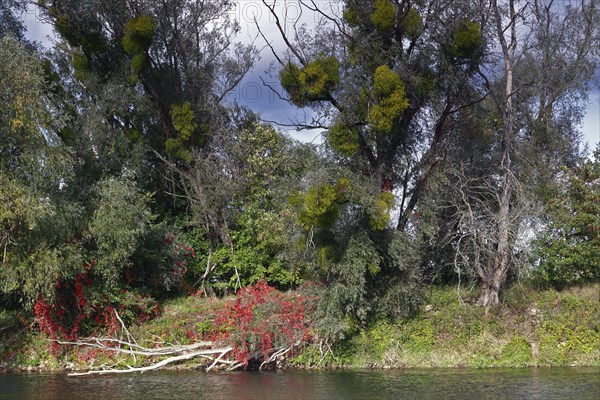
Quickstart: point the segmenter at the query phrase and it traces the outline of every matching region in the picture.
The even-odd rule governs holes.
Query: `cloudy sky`
[[[253,110],[260,113],[263,119],[283,123],[292,124],[296,121],[310,119],[310,110],[299,110],[280,99],[268,87],[264,86],[263,81],[275,88],[280,88],[276,75],[270,76],[268,72],[273,56],[268,48],[263,48],[261,58],[252,71],[231,95],[229,99],[250,107]],[[284,45],[275,25],[272,17],[260,0],[238,0],[236,6],[231,12],[231,16],[241,22],[242,30],[238,39],[245,42],[253,41],[258,48],[263,47],[266,43],[258,34],[255,21],[259,24],[263,33],[275,49],[283,49]],[[595,88],[591,91],[586,114],[581,128],[589,147],[593,149],[600,140],[600,77],[597,77]],[[294,23],[298,18],[309,26],[314,25],[319,16],[306,10],[302,11],[295,0],[288,1],[278,1],[277,11],[283,26],[287,29],[292,29]],[[41,22],[38,17],[38,11],[36,6],[31,5],[27,13],[22,15],[28,30],[28,37],[38,41],[47,47],[51,47],[55,36],[50,26]],[[309,141],[320,142],[319,131],[294,131],[290,128],[282,128],[289,131],[296,138],[303,141]],[[334,0],[315,0],[323,10],[334,12],[338,11],[339,3]]]

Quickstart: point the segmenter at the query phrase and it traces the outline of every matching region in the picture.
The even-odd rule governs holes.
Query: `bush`
[[[547,210],[551,218],[551,222],[540,243],[539,255],[542,261],[537,272],[538,279],[557,288],[588,282],[600,282],[600,146],[595,153],[595,160],[586,160],[577,168],[566,170],[566,182],[552,193],[552,198],[548,203]]]
[[[239,362],[247,363],[252,359],[268,359],[271,351],[281,348],[294,347],[299,344],[312,342],[314,324],[310,317],[316,299],[313,295],[289,294],[278,291],[262,280],[253,286],[241,289],[233,300],[226,304],[216,315],[211,339],[218,343],[234,346],[233,353]]]
[[[102,286],[94,285],[95,279],[93,272],[95,261],[86,266],[84,272],[78,274],[73,282],[58,280],[55,286],[55,295],[53,300],[48,300],[40,295],[34,306],[34,313],[40,330],[48,335],[53,341],[52,349],[56,352],[58,348],[57,340],[73,341],[82,335],[88,335],[100,330],[108,330],[108,334],[113,334],[119,329],[120,325],[116,316],[116,310],[126,324],[143,322],[158,315],[158,305],[153,299],[141,293],[124,289],[118,290],[110,290]]]

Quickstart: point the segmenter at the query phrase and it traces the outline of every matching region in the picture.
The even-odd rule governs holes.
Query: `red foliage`
[[[174,246],[174,252],[177,260],[173,266],[170,272],[171,277],[177,285],[184,285],[184,278],[188,271],[188,264],[187,266],[188,259],[192,259],[195,258],[195,250],[191,247],[188,246],[183,243],[179,243]],[[172,236],[166,239],[166,243],[172,244],[173,240]]]
[[[394,184],[392,180],[385,178],[382,184],[382,189],[381,187],[382,192],[393,192],[394,187]]]
[[[86,266],[86,271],[77,275],[73,285],[73,290],[59,278],[55,287],[57,298],[54,304],[50,304],[40,295],[34,306],[34,311],[36,318],[41,330],[47,333],[54,341],[60,337],[65,339],[71,341],[77,338],[80,330],[80,325],[83,320],[88,317],[88,313],[85,292],[85,288],[90,286],[93,282],[91,275],[92,269],[96,260]],[[53,342],[52,350],[57,351],[57,343]],[[68,295],[74,293],[74,297]]]
[[[297,342],[310,342],[311,336],[312,321],[307,317],[313,309],[315,297],[279,292],[262,280],[253,286],[241,289],[237,294],[236,298],[217,313],[214,323],[215,328],[211,339],[216,342],[234,345],[234,353],[238,361],[247,363],[251,358],[261,355],[264,359],[268,359],[270,353],[274,348],[285,347],[294,347]]]
[[[106,329],[110,335],[114,334],[120,327],[115,311],[118,308],[122,317],[126,319],[135,319],[142,322],[158,315],[158,305],[155,301],[135,293],[122,289],[118,297],[118,306],[109,300],[106,294],[101,296],[102,300],[90,301],[94,281],[92,277],[94,261],[86,266],[85,272],[78,274],[72,283],[58,279],[55,288],[55,301],[50,303],[40,295],[34,306],[34,311],[39,328],[53,339],[52,349],[55,353],[58,349],[57,339],[73,341],[78,338],[83,329],[86,334],[98,329]]]

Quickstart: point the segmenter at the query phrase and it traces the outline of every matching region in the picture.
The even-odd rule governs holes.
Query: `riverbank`
[[[419,313],[412,318],[393,322],[380,320],[361,330],[356,329],[344,340],[329,348],[322,343],[309,345],[287,359],[283,366],[293,368],[471,368],[549,366],[600,366],[600,283],[581,287],[575,287],[559,292],[553,290],[537,291],[525,285],[515,285],[504,293],[501,305],[485,310],[474,304],[478,291],[453,287],[429,287],[425,293],[425,301]],[[53,352],[48,337],[30,328],[20,334],[2,332],[3,348],[0,361],[3,371],[32,371],[82,370],[104,366],[142,365],[147,360],[143,357],[123,356],[92,348],[64,348]],[[160,317],[137,326],[130,327],[131,335],[147,345],[157,341],[174,344],[188,344],[201,339],[210,326],[210,317],[228,301],[190,296],[165,302]],[[174,369],[201,368],[206,364],[198,359],[170,367]],[[11,318],[4,314],[3,320]]]
[[[600,366],[600,284],[558,291],[536,291],[527,286],[515,285],[505,293],[500,306],[486,310],[474,304],[477,297],[477,290],[458,291],[454,288],[431,287],[427,294],[427,302],[416,318],[395,323],[383,322],[376,323],[339,346],[336,363],[353,367],[430,368],[477,368],[500,367],[555,366]]]

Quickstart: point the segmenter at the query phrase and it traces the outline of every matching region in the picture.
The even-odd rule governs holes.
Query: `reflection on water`
[[[600,400],[600,368],[535,368],[531,369],[441,370],[375,370],[244,372],[231,373],[177,372],[160,372],[140,374],[75,377],[68,377],[64,374],[0,375],[0,399],[212,399],[377,399],[510,399],[587,399]]]

